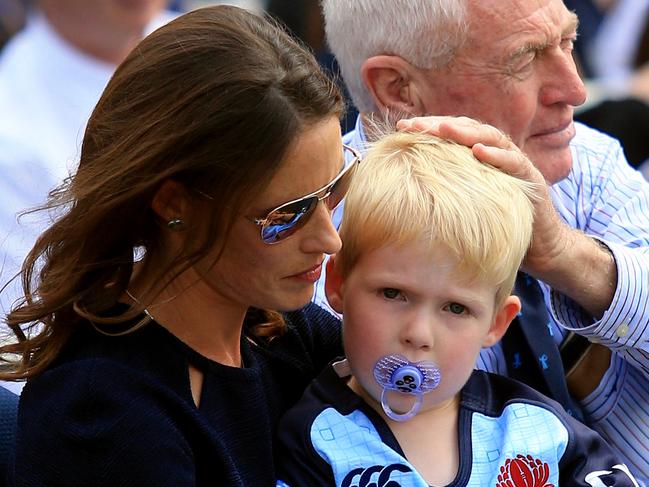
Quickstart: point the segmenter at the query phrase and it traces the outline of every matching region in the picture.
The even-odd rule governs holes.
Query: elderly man
[[[372,137],[372,120],[395,120],[404,116],[436,116],[399,122],[399,128],[426,130],[472,147],[477,157],[516,176],[539,183],[533,243],[524,262],[525,278],[518,289],[524,302],[524,313],[535,320],[533,330],[524,327],[481,355],[478,367],[526,380],[524,370],[540,374],[547,383],[556,356],[566,398],[551,387],[539,389],[553,396],[607,438],[640,480],[649,482],[649,223],[649,185],[627,163],[618,142],[573,121],[573,107],[584,102],[586,94],[571,55],[577,29],[577,18],[558,0],[322,0],[328,41],[340,64],[344,80],[361,115],[354,130],[345,136],[346,143],[362,148]],[[543,293],[535,306],[525,297],[537,284],[529,275],[539,280]],[[503,156],[503,150],[514,143],[522,150],[513,157]],[[553,349],[546,353],[537,351],[543,335]],[[568,394],[563,369],[568,373]],[[562,347],[563,367],[557,348]]]

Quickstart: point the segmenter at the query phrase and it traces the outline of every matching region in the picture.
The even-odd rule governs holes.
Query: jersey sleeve
[[[621,486],[638,487],[638,483],[628,468],[612,451],[609,446],[599,434],[573,418],[568,417],[571,431],[571,435],[567,449],[560,465],[560,485],[591,487],[596,486]]]
[[[313,415],[305,403],[299,403],[285,415],[279,425],[278,434],[276,466],[277,466],[278,487],[330,487],[336,485],[331,466],[321,458],[315,450],[311,441],[311,428],[313,421]]]

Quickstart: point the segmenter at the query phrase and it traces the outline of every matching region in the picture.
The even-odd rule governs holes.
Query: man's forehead
[[[561,0],[483,0],[469,3],[469,18],[471,26],[468,37],[473,38],[471,44],[496,49],[500,57],[509,57],[527,46],[541,46],[560,42],[561,38],[574,33],[578,25],[577,15],[567,9]]]

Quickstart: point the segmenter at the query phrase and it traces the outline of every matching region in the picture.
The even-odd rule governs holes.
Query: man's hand
[[[497,128],[466,117],[430,116],[401,120],[396,124],[399,130],[424,132],[457,142],[471,148],[476,158],[513,176],[532,183],[535,188],[534,208],[535,214],[532,242],[522,266],[524,270],[535,277],[544,281],[555,290],[572,298],[594,317],[599,319],[610,305],[615,289],[617,273],[613,256],[595,241],[581,232],[570,227],[562,221],[553,205],[548,185],[540,172],[533,164],[507,136]]]
[[[398,122],[397,127],[402,130],[421,131],[454,141],[471,148],[475,157],[482,162],[489,164],[517,178],[533,183],[536,190],[536,197],[533,202],[535,213],[533,240],[523,264],[524,270],[534,276],[543,275],[546,270],[552,268],[553,259],[564,252],[566,248],[571,245],[571,229],[561,221],[552,203],[546,183],[541,173],[510,139],[497,128],[466,117],[421,117]]]

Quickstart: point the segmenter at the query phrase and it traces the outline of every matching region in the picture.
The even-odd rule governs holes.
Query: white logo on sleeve
[[[611,484],[610,486],[601,479],[615,473],[612,471],[603,470],[601,471],[595,471],[587,474],[584,480],[592,487],[610,487],[615,484]],[[628,469],[626,465],[622,464],[617,465],[613,465],[612,469],[620,471],[628,477],[631,481],[635,487],[640,487],[636,481],[633,476]]]

